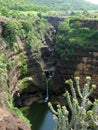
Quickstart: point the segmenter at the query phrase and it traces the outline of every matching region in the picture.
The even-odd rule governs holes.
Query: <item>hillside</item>
[[[37,10],[44,11],[49,8],[43,6],[43,7],[39,5],[33,4],[35,3],[28,1],[30,0],[9,0],[11,1],[7,0],[2,1],[4,0],[0,0],[0,8],[2,9],[3,8],[7,8],[13,10],[24,10],[25,11],[30,10],[37,11],[35,10],[39,11]]]
[[[60,10],[89,10],[89,9],[93,10],[94,8],[94,10],[97,9],[98,9],[98,5],[91,4],[90,2],[87,2],[83,0],[30,0],[33,2],[37,4],[47,6],[51,8],[51,9]]]
[[[17,10],[32,10],[43,11],[47,9],[48,10],[50,9],[48,8],[55,10],[87,10],[91,9],[89,10],[94,10],[98,9],[98,5],[93,4],[84,0],[50,0],[52,1],[46,0],[40,0],[42,1],[38,0],[15,0],[17,1],[13,0],[9,0],[11,1],[7,0],[3,1],[4,0],[0,0],[0,8],[7,8]]]

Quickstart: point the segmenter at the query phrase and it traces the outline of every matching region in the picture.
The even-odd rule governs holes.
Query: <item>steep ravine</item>
[[[88,50],[88,51],[82,48],[77,48],[75,56],[68,61],[65,60],[59,56],[56,52],[55,36],[58,29],[59,22],[63,20],[65,18],[53,17],[46,17],[48,16],[44,17],[49,21],[46,25],[46,30],[41,38],[41,48],[37,51],[33,50],[33,48],[25,43],[25,39],[17,39],[18,41],[19,47],[24,51],[23,56],[26,61],[28,69],[29,69],[29,73],[27,76],[28,82],[32,80],[31,86],[27,87],[29,88],[22,91],[21,87],[18,81],[20,75],[21,75],[18,70],[19,70],[19,62],[17,61],[19,58],[18,54],[10,53],[9,59],[14,59],[14,61],[16,61],[14,66],[12,70],[10,71],[9,76],[11,77],[10,88],[11,92],[14,93],[15,100],[15,104],[20,106],[23,105],[29,105],[33,103],[31,102],[37,101],[41,102],[44,100],[46,91],[45,92],[46,86],[46,80],[47,77],[44,72],[51,71],[53,72],[53,77],[51,78],[51,82],[49,88],[49,93],[50,95],[55,97],[57,95],[63,94],[67,87],[64,83],[65,80],[70,78],[74,79],[75,76],[80,76],[81,80],[80,85],[81,83],[81,88],[85,82],[85,77],[89,75],[90,76],[92,77],[92,83],[97,83],[98,72],[97,71],[97,63],[98,51],[97,46],[95,43],[91,50]],[[96,22],[96,24],[93,24],[95,21],[84,21],[84,26],[91,26],[91,28],[97,29],[97,21]],[[97,90],[93,93],[93,97],[97,98]]]
[[[21,92],[20,93],[20,97],[17,96],[17,93],[14,95],[16,100],[15,101],[17,105],[19,101],[20,104],[27,105],[33,104],[31,103],[34,101],[40,101],[42,102],[44,100],[46,91],[46,81],[47,77],[45,73],[48,71],[52,72],[55,76],[55,72],[56,66],[57,65],[59,61],[59,57],[56,52],[55,49],[56,49],[55,40],[56,32],[58,28],[59,22],[63,20],[64,20],[64,18],[54,17],[47,17],[49,16],[45,17],[48,21],[48,23],[46,25],[46,30],[43,35],[41,39],[41,41],[42,47],[38,50],[40,51],[33,51],[33,49],[29,46],[25,44],[24,44],[25,56],[27,60],[27,65],[29,69],[29,76],[33,81],[33,85],[29,87],[30,88],[25,90],[25,89]],[[51,87],[49,88],[51,92],[55,92],[55,89],[57,89],[53,87],[52,78],[51,81]],[[25,43],[25,41],[23,42]]]
[[[43,101],[45,96],[45,92],[46,78],[47,78],[45,74],[46,71],[51,71],[53,72],[53,76],[51,79],[51,84],[49,87],[49,94],[52,96],[57,97],[61,94],[64,93],[67,87],[64,83],[65,80],[70,78],[74,79],[75,76],[79,76],[81,78],[80,83],[82,89],[83,84],[84,85],[86,76],[91,76],[92,78],[92,83],[94,83],[98,86],[97,80],[98,78],[98,68],[97,64],[98,60],[98,54],[97,43],[94,43],[93,47],[90,49],[86,50],[82,48],[77,48],[76,51],[75,55],[69,60],[67,61],[60,57],[56,52],[55,35],[58,28],[59,22],[63,20],[63,18],[47,17],[46,18],[48,19],[49,23],[47,23],[47,29],[44,35],[44,37],[42,37],[42,44],[43,44],[39,51],[40,52],[36,52],[32,53],[30,50],[30,48],[29,47],[27,52],[28,60],[28,66],[30,70],[30,74],[32,77],[34,82],[34,86],[29,88],[28,90],[21,93],[21,101],[24,105],[28,105],[32,103],[34,101]],[[97,29],[98,21],[91,21],[85,20],[84,22],[84,26],[89,26],[92,28]],[[92,98],[96,98],[98,97],[97,95],[98,89],[96,89],[92,95]]]
[[[5,92],[10,92],[13,96],[14,94],[14,101],[16,106],[31,105],[34,101],[38,101],[40,102],[44,101],[46,92],[45,90],[46,88],[46,79],[47,77],[46,72],[49,71],[53,73],[53,78],[52,76],[49,88],[49,93],[51,97],[56,97],[56,98],[65,91],[67,87],[64,83],[65,80],[70,78],[74,79],[75,76],[80,76],[81,78],[81,83],[79,84],[83,85],[85,82],[85,77],[89,74],[92,78],[92,83],[96,83],[98,87],[98,85],[97,81],[98,81],[98,48],[97,44],[94,44],[94,45],[90,50],[86,51],[85,50],[81,48],[77,48],[75,56],[68,61],[65,60],[59,56],[56,52],[55,36],[58,29],[59,22],[63,20],[64,18],[47,17],[45,18],[49,21],[46,25],[46,29],[43,35],[40,40],[41,42],[41,46],[39,50],[33,50],[33,46],[28,46],[30,45],[26,44],[26,40],[25,38],[17,37],[17,38],[16,42],[19,49],[19,52],[11,50],[7,48],[6,49],[5,43],[2,37],[2,32],[4,28],[3,29],[2,23],[9,19],[3,18],[0,19],[0,37],[1,35],[0,44],[2,45],[0,48],[0,54],[4,53],[4,55],[6,58],[6,62],[11,64],[7,66],[9,68],[5,69],[6,75],[3,75],[3,77],[4,81],[0,82],[0,85],[6,86],[0,91],[1,101],[1,106],[7,102],[6,98],[5,97],[7,96],[4,96]],[[24,59],[27,66],[28,70],[29,71],[25,77],[27,82],[25,83],[29,83],[29,84],[28,88],[23,89],[21,85],[20,79],[24,76],[21,72],[20,70],[21,66],[20,58]],[[20,125],[19,127],[14,130],[24,129],[22,130],[27,130],[31,129],[27,126],[26,127],[22,121],[21,121],[25,127],[26,128],[18,128],[21,127],[21,123],[17,121]],[[14,120],[9,114],[8,110],[2,110],[2,107],[1,109],[1,113],[0,113],[2,116],[2,111],[6,111],[8,113],[7,117],[11,118],[14,122]],[[4,115],[0,123],[1,128],[3,127],[2,122],[5,123],[5,115]],[[92,96],[94,98],[98,97],[97,95],[98,91],[98,89],[97,89]],[[16,117],[12,113],[13,118],[17,118]],[[98,21],[96,21],[96,25],[98,25]],[[5,128],[9,127],[7,126],[7,124]],[[97,28],[97,26],[93,28]]]
[[[7,64],[10,59],[11,58],[7,59],[10,55],[9,54],[13,55],[12,53],[7,50],[6,49],[4,41],[1,38],[0,40],[0,46],[1,44],[0,51],[1,58],[2,56],[3,58],[4,59],[0,59],[0,61],[1,62],[0,65],[1,65],[0,68],[1,77],[0,78],[0,130],[31,130],[30,126],[27,124],[26,123],[26,122],[19,118],[14,111],[12,111],[9,107],[5,107],[10,105],[8,105],[10,100],[10,98],[8,101],[7,94],[7,93],[13,91],[13,90],[15,91],[16,89],[14,90],[16,83],[17,85],[18,74],[19,74],[16,70],[18,70],[17,67],[17,65],[15,66],[11,72],[8,72],[6,68],[6,64]],[[12,79],[9,83],[9,76],[11,76]],[[14,75],[15,70],[18,73],[16,73]],[[1,61],[3,60],[3,64]],[[4,67],[5,65],[5,68],[2,67]]]
[[[0,114],[2,118],[0,122],[0,128],[6,130],[4,129],[17,130],[30,130],[30,128],[26,123],[24,126],[24,121],[23,121],[19,119],[18,118],[15,113],[9,110],[4,108],[4,104],[8,104],[8,100],[6,96],[6,93],[11,93],[14,97],[14,102],[16,106],[30,105],[34,101],[41,101],[44,99],[45,93],[46,77],[45,72],[48,71],[55,71],[55,67],[58,62],[58,56],[56,56],[55,49],[55,36],[57,28],[57,26],[55,28],[52,24],[48,23],[46,24],[47,28],[42,37],[40,40],[41,40],[42,47],[38,50],[34,50],[31,46],[27,45],[26,40],[25,38],[20,37],[16,36],[16,38],[15,45],[13,49],[6,47],[6,43],[4,37],[3,39],[4,25],[5,23],[11,19],[4,17],[0,17],[0,43],[1,45],[0,50],[0,54],[4,56],[2,56],[2,61],[5,67],[5,68],[1,74],[3,80],[0,81],[0,85],[3,86],[0,92],[1,100],[0,104],[1,109],[0,110]],[[29,84],[29,89],[26,89],[22,90],[22,85],[20,81],[24,75],[27,80],[27,82],[31,82],[31,87]],[[29,70],[28,74],[21,73],[21,65],[23,68],[23,64],[25,67],[27,64],[28,72]],[[56,20],[57,25],[58,25],[59,21],[59,19]],[[11,119],[13,121],[10,123]],[[9,125],[6,123],[9,122]],[[13,126],[10,125],[13,123]],[[6,115],[4,114],[7,113]]]

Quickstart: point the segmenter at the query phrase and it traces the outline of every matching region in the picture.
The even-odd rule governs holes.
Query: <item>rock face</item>
[[[47,26],[47,28],[41,40],[42,44],[42,46],[39,51],[35,52],[33,52],[31,47],[27,46],[23,46],[25,51],[25,57],[26,57],[29,70],[30,71],[29,76],[32,77],[34,83],[33,87],[28,90],[28,92],[24,92],[20,94],[22,102],[24,102],[24,104],[29,104],[33,102],[33,98],[35,102],[35,97],[38,97],[36,100],[42,100],[45,94],[46,78],[47,78],[45,74],[46,71],[53,71],[54,73],[54,75],[51,79],[52,92],[54,92],[54,94],[60,94],[64,93],[67,87],[64,83],[65,80],[70,78],[74,79],[75,76],[79,76],[81,79],[81,83],[80,81],[81,89],[84,84],[86,75],[87,76],[91,76],[92,78],[92,83],[96,83],[97,87],[98,85],[97,81],[98,79],[98,69],[97,65],[98,59],[98,51],[97,47],[98,47],[95,43],[94,45],[90,50],[86,50],[82,48],[77,48],[76,53],[76,55],[68,61],[66,61],[58,56],[56,52],[55,37],[58,25],[60,20],[62,21],[64,19],[52,17],[46,17],[49,22],[46,26]],[[91,28],[97,29],[98,21],[88,21],[82,20],[81,22],[85,24],[81,24],[85,27],[89,26]],[[97,95],[98,89],[97,89],[92,96],[92,97],[96,98],[98,97]],[[20,96],[18,99],[20,100]],[[29,100],[30,98],[30,102],[28,102]],[[73,22],[75,21],[70,21]],[[39,92],[40,90],[40,94]]]
[[[4,108],[1,108],[0,106],[0,130],[31,130],[29,126],[30,125],[28,125],[23,121],[16,116],[14,112],[11,111]]]
[[[14,67],[8,71],[8,76],[11,80],[6,82],[7,86],[12,94],[16,92],[15,98],[16,100],[21,98],[22,101],[26,101],[24,104],[29,104],[33,101],[41,99],[42,100],[45,93],[46,81],[47,77],[45,73],[47,71],[51,71],[55,73],[51,79],[52,92],[53,90],[54,94],[60,94],[64,92],[65,91],[67,87],[64,83],[65,80],[70,78],[74,79],[75,76],[80,76],[81,80],[81,88],[85,81],[85,77],[89,75],[90,76],[92,77],[92,83],[96,83],[98,86],[97,82],[98,78],[98,46],[94,45],[91,50],[85,50],[81,48],[77,48],[76,52],[77,52],[75,56],[68,61],[66,61],[58,56],[56,52],[55,37],[58,28],[59,22],[63,20],[65,18],[58,18],[45,16],[45,18],[49,21],[46,25],[47,28],[40,40],[41,44],[41,48],[37,51],[33,51],[32,47],[25,44],[25,39],[17,38],[17,43],[20,49],[25,51],[23,52],[25,61],[26,59],[27,66],[29,70],[28,78],[31,78],[33,82],[33,85],[26,91],[21,92],[19,87],[18,81],[20,76],[19,65],[19,55],[12,51],[10,51],[6,50],[6,54],[8,59],[8,61],[14,61]],[[82,20],[81,21],[83,26],[85,27],[89,26],[91,28],[98,29],[98,21]],[[2,34],[2,24],[0,24],[0,34]],[[98,93],[97,89],[94,93],[96,98],[97,96],[97,91]],[[19,92],[20,96],[16,94]],[[34,97],[38,97],[39,98],[34,98]],[[1,23],[3,22],[2,20]],[[70,21],[73,22],[75,21]],[[30,98],[30,103],[29,101]]]
[[[86,20],[80,19],[79,22],[80,22],[82,26],[80,27],[89,27],[89,28],[97,30],[98,28],[98,20]],[[71,20],[70,23],[73,23],[77,20]]]
[[[98,58],[98,45],[95,45],[91,48],[93,49],[88,50],[88,51],[81,48],[78,48],[77,51],[76,55],[68,61],[62,60],[64,59],[61,59],[59,64],[56,67],[55,76],[53,78],[54,85],[55,85],[57,90],[61,90],[57,92],[63,92],[65,91],[67,87],[65,83],[64,85],[64,81],[71,78],[71,79],[75,80],[74,79],[75,76],[79,76],[81,80],[80,81],[80,82],[81,89],[86,82],[86,76],[91,76],[92,80],[91,83],[96,84],[98,86]],[[92,98],[98,98],[98,88],[97,88],[92,95]]]
[[[3,17],[1,18],[0,16],[0,57],[1,55],[0,64],[0,76],[1,74],[0,79],[0,130],[31,130],[31,128],[26,123],[26,122],[18,118],[15,113],[8,109],[2,106],[7,106],[5,105],[9,102],[8,101],[6,94],[8,92],[12,93],[18,89],[20,88],[17,88],[18,79],[20,75],[19,68],[18,55],[12,50],[11,52],[11,50],[6,48],[6,45],[2,37],[2,33],[3,29],[2,24],[3,23],[7,20],[8,20],[7,18]],[[12,64],[9,64],[10,63]]]

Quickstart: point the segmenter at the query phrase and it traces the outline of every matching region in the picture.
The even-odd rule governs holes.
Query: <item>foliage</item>
[[[26,33],[30,33],[28,32],[31,31],[32,29],[32,23],[28,20],[27,22],[26,20],[22,22],[23,29],[24,29]]]
[[[5,54],[1,54],[0,57],[0,88],[1,88],[5,87],[3,85],[6,80],[7,74],[7,68],[6,61]]]
[[[8,106],[6,107],[8,107],[15,112],[18,117],[23,120],[31,126],[30,121],[25,117],[24,116],[22,112],[16,107],[14,107],[13,102],[13,98],[11,94],[10,93],[6,93],[7,98],[8,102]]]
[[[79,10],[87,10],[92,9],[90,10],[97,9],[98,7],[98,6],[85,1],[75,0],[74,1],[70,0],[69,1],[67,0],[55,0],[57,1],[53,0],[52,1],[46,0],[40,0],[42,1],[36,0],[9,0],[11,1],[7,0],[0,0],[0,13],[1,15],[9,17],[18,18],[22,16],[21,14],[25,15],[30,14],[32,14],[34,16],[35,13],[39,15],[41,13],[39,12],[46,14],[46,13],[49,14],[54,14],[55,12],[55,15],[61,12],[67,13],[68,15],[69,10],[71,11],[76,10],[74,11]],[[72,12],[71,14],[73,14]],[[77,5],[79,6],[76,6]],[[58,12],[57,11],[58,9]]]
[[[12,69],[14,65],[15,61],[9,60],[7,63],[7,69],[8,71],[12,70]]]
[[[94,22],[94,21],[86,19],[83,20],[83,19],[78,16],[77,17],[75,16],[76,17],[72,17],[65,19],[65,21],[60,23],[60,24],[56,37],[57,52],[64,58],[64,57],[68,59],[74,55],[76,51],[77,48],[80,47],[85,48],[83,49],[88,49],[92,47],[95,41],[96,44],[96,41],[94,40],[98,40],[98,30],[93,29],[95,28],[90,27],[92,22]]]
[[[2,9],[1,7],[0,13],[1,11],[1,15],[6,16],[10,15],[9,14],[9,9],[3,7]]]
[[[23,54],[21,53],[19,57],[20,66],[19,64],[21,76],[23,76],[23,77],[27,75],[28,73],[28,68],[26,60]]]
[[[52,1],[48,0],[40,0],[42,1],[38,0],[30,0],[37,4],[42,5],[49,7],[54,10],[54,9],[57,10],[86,10],[93,9],[91,10],[96,9],[98,8],[98,6],[90,3],[83,0],[50,0]]]
[[[27,91],[32,85],[33,87],[33,80],[31,78],[27,77],[21,79],[20,78],[19,83],[23,90],[24,92],[27,88]]]
[[[46,21],[44,19],[40,19],[38,18],[37,20],[32,23],[31,21],[30,23],[30,20],[23,22],[23,27],[26,37],[27,37],[26,42],[26,43],[34,48],[31,48],[35,51],[38,51],[41,46],[40,42],[42,41],[40,41],[43,34],[46,28]]]
[[[0,0],[0,7],[1,9],[5,7],[6,8],[10,9],[11,10],[18,10],[25,11],[29,10],[38,11],[38,9],[43,12],[46,12],[46,10],[49,10],[48,7],[43,6],[43,7],[39,5],[33,4],[35,3],[30,2],[30,0],[9,0],[11,1],[7,0],[2,1],[4,0]]]
[[[18,22],[11,20],[12,21],[8,21],[4,23],[3,24],[3,28],[2,35],[4,39],[5,40],[8,47],[12,49],[13,48],[13,44],[16,40],[16,35],[18,35],[20,30],[21,26]]]
[[[96,87],[96,85],[94,84],[91,85],[91,87],[90,89],[91,77],[87,76],[86,79],[87,81],[85,85],[84,86],[83,90],[81,91],[79,83],[80,78],[78,77],[75,78],[77,91],[79,96],[77,99],[77,95],[75,89],[73,85],[73,81],[71,79],[64,82],[68,84],[69,84],[71,91],[71,96],[70,94],[67,90],[64,95],[66,97],[67,103],[69,110],[68,110],[66,106],[57,105],[57,111],[55,111],[51,103],[49,102],[48,104],[50,108],[54,115],[53,116],[56,123],[56,129],[54,130],[97,130],[98,128],[98,100],[95,99],[94,103],[91,102],[89,98],[89,97],[93,91]],[[81,98],[81,102],[80,100]]]

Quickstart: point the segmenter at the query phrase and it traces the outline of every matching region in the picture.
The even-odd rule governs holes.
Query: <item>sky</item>
[[[85,0],[88,1],[94,4],[98,4],[98,0]]]

